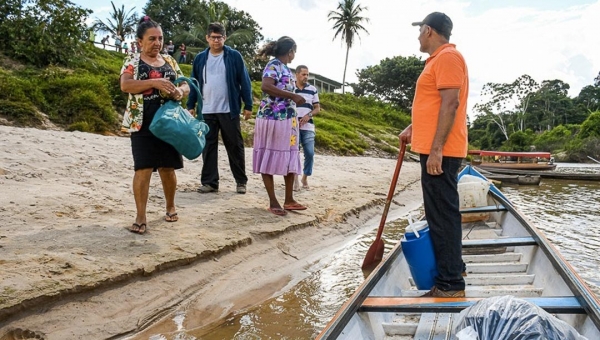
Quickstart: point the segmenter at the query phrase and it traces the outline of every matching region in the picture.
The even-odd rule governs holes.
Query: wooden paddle
[[[401,146],[395,170],[386,201],[383,213],[376,238],[368,250],[362,265],[362,269],[370,268],[371,267],[382,260],[384,251],[384,242],[381,237],[386,221],[390,206],[395,190],[400,171],[405,153],[406,146],[406,142],[401,142]]]

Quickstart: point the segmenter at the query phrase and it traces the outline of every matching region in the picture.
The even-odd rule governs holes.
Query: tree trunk
[[[349,45],[347,45],[347,49],[345,61],[344,73],[343,74],[342,91],[343,95],[345,92],[345,81],[347,65],[348,58],[349,52]]]

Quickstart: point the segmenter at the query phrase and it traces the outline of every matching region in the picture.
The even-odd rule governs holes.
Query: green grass
[[[124,56],[116,52],[86,46],[84,56],[69,69],[52,66],[40,69],[18,63],[0,55],[0,115],[17,125],[24,126],[39,126],[42,122],[42,113],[47,115],[53,123],[65,129],[99,133],[118,133],[121,118],[126,102],[126,95],[120,91],[119,76]],[[362,155],[372,153],[396,153],[398,149],[398,133],[410,123],[410,116],[388,104],[369,98],[358,98],[350,94],[338,94],[322,93],[320,97],[322,111],[315,117],[317,152],[344,155]],[[251,122],[244,122],[242,134],[247,146],[252,146],[253,126]],[[257,112],[262,93],[259,82],[252,82],[252,90],[254,101],[254,113]],[[191,76],[191,64],[180,65],[185,76]]]

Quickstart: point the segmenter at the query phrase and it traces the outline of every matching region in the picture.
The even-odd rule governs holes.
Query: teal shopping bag
[[[181,154],[189,160],[193,160],[200,156],[205,146],[206,142],[205,138],[209,130],[208,126],[204,121],[202,114],[202,98],[199,90],[195,83],[195,78],[178,77],[174,83],[178,84],[184,81],[188,83],[191,90],[196,91],[197,97],[197,116],[193,117],[187,110],[182,107],[179,101],[169,100],[161,106],[155,115],[148,129],[158,138],[170,144]]]

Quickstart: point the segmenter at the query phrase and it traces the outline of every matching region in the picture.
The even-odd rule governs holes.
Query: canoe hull
[[[452,301],[460,307],[450,306],[444,303],[427,303],[420,296],[426,291],[418,291],[411,281],[410,272],[399,242],[342,307],[322,332],[317,339],[382,339],[393,336],[400,336],[404,339],[434,338],[439,339],[454,339],[453,323],[459,311],[467,307],[472,299],[509,295],[527,299],[552,313],[589,339],[600,339],[600,302],[568,263],[537,228],[532,225],[495,187],[491,186],[487,207],[468,209],[470,213],[489,213],[489,220],[483,222],[463,223],[463,259],[467,265],[466,297]],[[470,167],[466,167],[466,173],[485,178]]]

